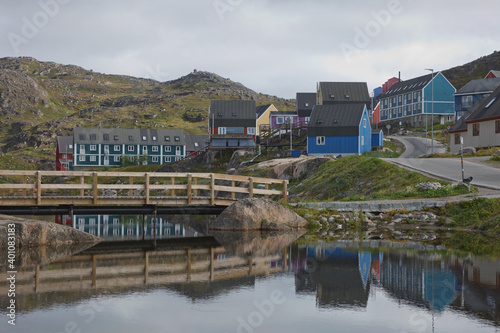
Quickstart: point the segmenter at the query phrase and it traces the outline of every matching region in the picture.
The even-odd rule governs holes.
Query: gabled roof
[[[353,103],[369,103],[370,99],[367,84],[366,82],[318,82],[318,91],[321,95],[321,100],[323,104]]]
[[[493,119],[500,119],[500,85],[487,97],[475,103],[473,106],[474,107],[477,103],[478,105],[470,114],[466,120],[466,123],[471,123]]]
[[[359,126],[364,112],[366,108],[365,104],[357,103],[359,104],[342,104],[316,105],[313,109],[308,127],[308,136],[355,136],[359,135]]]
[[[455,93],[455,95],[460,95],[478,93],[489,93],[496,89],[500,84],[500,77],[495,78],[487,79],[481,79],[473,80],[469,82]]]
[[[298,115],[297,112],[293,111],[271,111],[270,114],[270,116],[296,116]]]
[[[57,146],[59,153],[64,154],[73,154],[73,136],[58,136],[57,139]]]
[[[476,111],[481,105],[486,105],[482,102],[484,102],[485,98],[482,98],[479,100],[470,107],[460,118],[455,124],[453,124],[449,130],[449,133],[460,132],[467,131],[467,124],[466,122],[472,113]]]
[[[257,106],[256,111],[256,113],[257,119],[261,117],[273,104],[269,104],[267,105]]]
[[[317,97],[316,93],[297,93],[296,96],[296,113],[297,111],[299,117],[310,117],[311,112],[313,108],[317,103]]]
[[[395,83],[387,92],[381,95],[380,94],[381,98],[384,98],[398,95],[415,91],[420,91],[430,82],[432,78],[431,73],[426,75],[407,80]],[[434,77],[439,74],[440,73],[434,73]]]
[[[248,101],[242,100],[236,101],[216,100],[212,100],[210,108],[210,127],[213,123],[214,127],[256,127],[256,105],[255,101]]]
[[[87,128],[77,127],[73,129],[73,139],[75,143],[84,144],[107,144],[111,145],[116,144],[155,145],[184,145],[184,131],[181,129],[135,129],[113,128]]]
[[[500,70],[490,70],[485,77],[485,78],[491,73],[496,77],[498,77],[496,78],[500,77]]]
[[[209,135],[193,135],[187,134],[185,136],[186,150],[189,151],[196,151],[206,147],[210,140]]]

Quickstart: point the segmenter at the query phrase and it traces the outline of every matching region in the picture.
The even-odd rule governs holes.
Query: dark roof
[[[132,144],[155,145],[165,144],[170,145],[185,145],[184,132],[182,129],[135,129],[113,128],[87,128],[77,127],[73,129],[73,137],[75,143],[84,144]],[[164,139],[168,136],[168,141]],[[144,136],[146,140],[142,140]],[[92,134],[96,137],[91,137]]]
[[[187,135],[189,134],[185,135],[186,150],[189,151],[196,151],[201,149],[207,146],[209,142],[209,135]]]
[[[449,130],[450,133],[457,132],[467,131],[467,124],[466,122],[470,115],[482,105],[485,99],[486,98],[482,98],[472,105],[467,112],[465,112],[455,124],[453,124]]]
[[[364,103],[368,106],[370,99],[367,84],[366,82],[318,82],[318,91],[321,95],[322,104],[354,103]]]
[[[64,154],[72,154],[73,152],[73,136],[58,136],[57,139],[57,144],[59,152],[59,153]]]
[[[359,127],[364,110],[367,105],[359,103],[357,104],[342,104],[320,105],[316,105],[313,109],[308,127],[308,136],[355,136],[359,135]]]
[[[213,123],[215,127],[256,127],[256,105],[255,101],[240,101],[212,100],[210,108],[210,125]]]
[[[500,84],[500,78],[492,78],[488,79],[481,79],[473,80],[469,82],[455,93],[455,95],[471,94],[476,93],[489,93],[496,89]]]
[[[281,116],[286,115],[297,116],[297,112],[293,111],[271,111],[270,114],[270,116]]]
[[[500,85],[487,97],[475,103],[473,107],[478,104],[470,114],[466,120],[467,123],[496,118],[500,118]]]
[[[257,106],[256,111],[256,113],[257,119],[261,117],[266,111],[267,110],[272,106],[272,104],[268,104],[268,105]]]
[[[316,93],[297,93],[296,96],[296,113],[297,111],[299,117],[310,117],[311,112],[313,107],[317,104],[317,97]]]
[[[431,73],[426,75],[407,80],[396,83],[385,93],[380,95],[382,99],[383,98],[394,96],[415,91],[420,91],[430,82],[432,78]],[[434,78],[437,74],[439,73],[434,73]]]

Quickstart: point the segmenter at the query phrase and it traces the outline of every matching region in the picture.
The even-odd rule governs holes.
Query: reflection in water
[[[143,332],[222,332],[237,331],[241,332],[282,331],[286,325],[288,332],[323,331],[329,327],[337,327],[339,331],[358,331],[364,326],[375,332],[428,331],[432,328],[455,327],[487,331],[499,326],[500,278],[500,261],[495,259],[403,249],[380,248],[376,243],[359,243],[355,249],[348,242],[300,244],[294,242],[301,234],[265,233],[234,233],[216,232],[212,236],[133,241],[108,241],[64,258],[53,258],[53,263],[40,262],[33,266],[27,265],[18,268],[16,298],[21,326],[33,330],[40,322],[40,310],[46,318],[60,318],[45,324],[55,331],[64,331],[65,322],[71,320],[84,325],[86,317],[81,315],[82,310],[102,299],[113,305],[100,307],[101,317],[90,323],[87,331],[133,331],[128,326],[133,314],[140,311],[145,318],[135,318],[133,323],[144,322]],[[0,288],[5,291],[7,272],[6,267],[0,267]],[[275,290],[281,292],[284,303],[270,301]],[[432,315],[432,321],[424,321],[426,330],[415,323]],[[166,328],[164,323],[177,321],[180,326]],[[3,296],[0,303],[3,313],[7,305]],[[122,308],[127,315],[116,312]]]

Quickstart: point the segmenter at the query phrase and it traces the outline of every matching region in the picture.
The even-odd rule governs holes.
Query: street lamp
[[[433,132],[433,69],[430,69],[426,68],[425,70],[427,70],[431,71],[431,148],[431,152],[433,155],[434,151],[434,147]]]

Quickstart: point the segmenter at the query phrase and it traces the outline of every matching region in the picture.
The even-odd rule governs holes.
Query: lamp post
[[[424,70],[427,70],[431,71],[431,152],[433,155],[434,151],[434,147],[433,132],[433,69],[428,69],[428,68]]]

